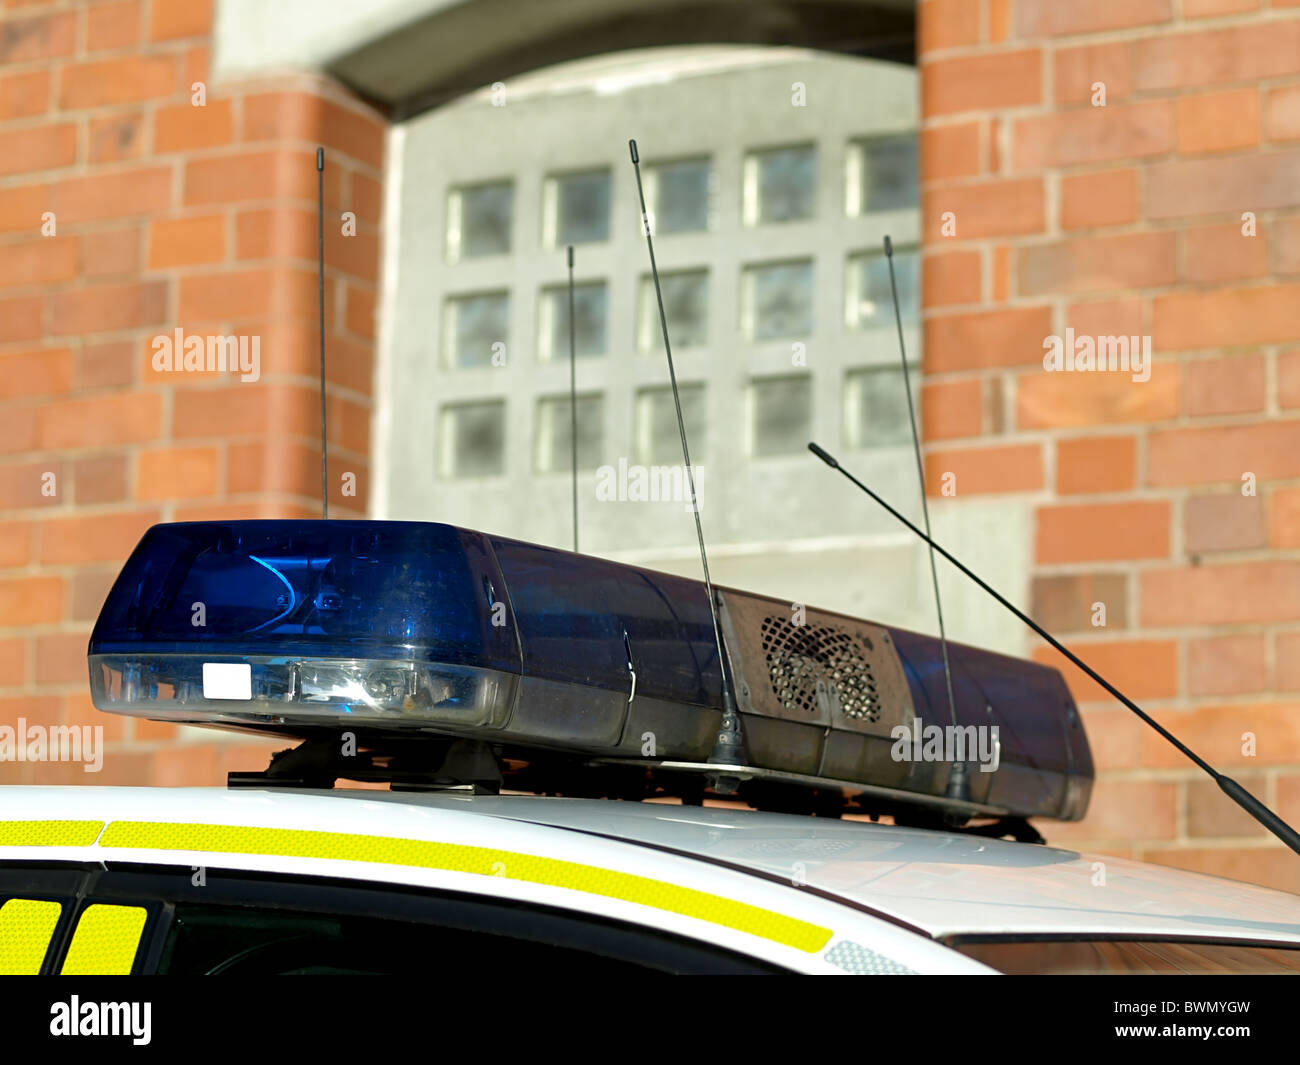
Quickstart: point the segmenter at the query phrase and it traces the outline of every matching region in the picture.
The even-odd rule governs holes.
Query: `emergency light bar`
[[[363,738],[454,737],[486,744],[497,759],[543,760],[561,753],[588,767],[615,766],[668,781],[704,774],[721,718],[720,667],[706,592],[700,582],[441,524],[404,522],[294,520],[167,524],[150,528],[114,583],[92,634],[88,651],[93,701],[102,710],[179,723],[245,729],[305,738],[353,730]],[[939,640],[812,608],[796,618],[785,601],[718,588],[726,663],[734,684],[750,764],[734,768],[742,798],[783,787],[837,791],[872,812],[922,806],[952,815],[1080,819],[1087,809],[1094,769],[1081,719],[1060,674],[1052,668],[956,644],[949,644],[958,728],[952,727]],[[954,757],[968,764],[969,795],[948,796]]]

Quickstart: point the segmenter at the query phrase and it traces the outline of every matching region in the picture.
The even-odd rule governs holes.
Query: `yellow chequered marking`
[[[206,852],[355,861],[479,874],[568,889],[647,906],[720,925],[810,953],[818,952],[831,938],[831,930],[760,907],[654,879],[574,862],[482,847],[345,833],[203,824],[182,824],[111,821],[100,840],[103,847]]]
[[[38,821],[17,820],[13,821],[0,821],[0,847],[11,846],[32,846],[71,847],[93,845],[104,825],[103,821],[44,820]]]
[[[143,907],[102,904],[92,904],[81,915],[61,968],[62,975],[128,975],[131,971],[148,913]]]
[[[61,913],[61,904],[54,901],[22,899],[8,899],[0,908],[0,975],[35,975],[39,973]]]

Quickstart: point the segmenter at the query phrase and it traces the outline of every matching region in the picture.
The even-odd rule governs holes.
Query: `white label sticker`
[[[203,695],[205,699],[244,700],[251,700],[251,666],[247,663],[203,663]]]

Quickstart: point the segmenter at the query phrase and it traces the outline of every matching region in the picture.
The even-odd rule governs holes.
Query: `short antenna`
[[[918,429],[910,383],[910,378],[893,257],[893,245],[889,235],[885,235],[883,241],[884,253],[887,261],[903,376],[904,387],[914,448],[926,537],[928,541],[931,533],[924,469]],[[929,547],[929,558],[952,727],[958,727],[947,639],[935,558],[935,551],[932,541]],[[947,797],[969,801],[969,781],[967,765],[964,760],[955,760],[952,764],[946,790]]]
[[[646,239],[671,384],[700,552],[704,579],[711,615],[721,677],[722,717],[718,734],[708,762],[722,766],[743,766],[746,760],[745,747],[734,696],[729,682],[716,600],[710,576],[693,471],[674,366],[660,281],[653,248],[652,229],[647,211],[635,139],[629,141],[630,154],[635,173],[643,228]],[[712,776],[711,782],[715,790],[723,794],[736,794],[739,782],[736,777],[720,773]]]
[[[576,398],[576,364],[574,258],[574,247],[570,244],[567,248],[568,282],[568,315],[570,382],[571,440],[572,494],[573,528],[573,549],[576,554],[579,550],[578,534],[578,444]]]
[[[328,520],[326,417],[325,349],[325,279],[324,256],[324,210],[323,187],[324,153],[323,147],[318,147],[316,154],[316,168],[318,176],[318,299],[319,323],[320,402],[321,466],[321,486],[322,518]]]

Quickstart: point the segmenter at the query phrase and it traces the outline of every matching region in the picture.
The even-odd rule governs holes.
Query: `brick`
[[[1041,490],[1044,484],[1042,450],[1039,444],[936,450],[931,450],[926,457],[926,488],[929,495],[938,497],[942,494],[946,482],[952,485],[958,498],[976,494],[993,494]]]
[[[1263,498],[1256,496],[1243,496],[1239,493],[1216,493],[1218,494],[1192,496],[1187,499],[1184,512],[1185,546],[1188,553],[1194,555],[1206,552],[1244,550],[1264,546],[1267,541],[1266,519]]]
[[[1031,596],[1031,616],[1050,632],[1093,632],[1127,628],[1129,621],[1129,603],[1126,576],[1117,572],[1101,572],[1062,576],[1035,576],[1032,583]],[[1104,620],[1104,626],[1093,626],[1094,615]],[[1099,614],[1094,607],[1099,603],[1104,607],[1104,615]]]
[[[143,151],[143,136],[144,124],[142,112],[122,113],[102,117],[92,118],[89,125],[90,162],[95,163],[116,162],[139,158]]]
[[[42,562],[51,565],[117,561],[125,558],[138,543],[146,529],[160,519],[156,509],[126,513],[82,515],[63,518],[52,518],[43,522],[39,531]]]
[[[974,121],[926,127],[920,133],[920,173],[922,184],[977,175],[981,172],[980,139],[982,123]]]
[[[1169,557],[1172,512],[1170,504],[1164,501],[1044,506],[1037,510],[1036,559],[1041,564],[1150,558],[1160,559]]]
[[[1171,698],[1178,694],[1178,646],[1176,640],[1122,640],[1074,642],[1069,649],[1108,682],[1134,700]],[[1103,702],[1114,698],[1052,647],[1040,646],[1034,648],[1033,659],[1060,670],[1078,703]]]
[[[127,461],[122,455],[97,455],[77,460],[73,465],[73,497],[78,505],[124,501],[127,497]]]
[[[1116,779],[1107,781],[1094,789],[1087,816],[1082,822],[1054,824],[1049,833],[1055,840],[1084,839],[1128,841],[1141,840],[1164,841],[1172,839],[1175,831],[1178,794],[1176,782],[1170,781]],[[1116,846],[1107,845],[1105,853],[1116,854]]]
[[[1291,549],[1300,548],[1300,488],[1278,488],[1272,494],[1270,509],[1270,527],[1269,542],[1273,547]]]
[[[73,54],[76,42],[76,11],[69,10],[57,13],[28,17],[7,16],[5,21],[0,24],[0,66],[69,56]]]
[[[155,220],[150,227],[148,266],[152,270],[219,262],[226,258],[226,220],[222,214],[205,214],[180,218]]]
[[[1011,290],[1011,260],[1010,249],[1005,245],[997,245],[993,251],[993,287],[992,298],[994,302],[1007,302]]]
[[[981,287],[981,257],[977,250],[926,255],[922,264],[923,305],[927,307],[979,302]]]
[[[370,456],[370,433],[372,421],[372,410],[369,404],[352,402],[342,397],[337,396],[329,398],[327,416],[331,450],[336,447],[359,456]]]
[[[58,494],[66,483],[64,479],[65,470],[62,462],[46,459],[32,462],[13,462],[0,464],[0,509],[15,509],[57,505],[63,501]],[[46,494],[46,483],[53,484],[56,495],[50,496]],[[47,482],[51,474],[55,479],[51,482]]]
[[[1149,627],[1244,624],[1294,621],[1300,614],[1300,561],[1277,559],[1268,561],[1219,563],[1146,570],[1140,576],[1141,625]]]
[[[71,166],[77,159],[77,138],[75,125],[71,123],[41,125],[12,131],[0,131],[0,176]]]
[[[1095,338],[1103,336],[1143,336],[1146,331],[1144,326],[1143,302],[1139,297],[1126,299],[1092,300],[1071,303],[1067,309],[1066,321],[1074,330],[1076,337],[1087,335]]]
[[[1009,38],[1011,25],[1010,10],[1010,0],[989,0],[988,9],[988,41],[995,44],[1004,42]]]
[[[1300,218],[1280,219],[1269,225],[1267,242],[1271,253],[1270,265],[1273,272],[1279,275],[1300,275]]]
[[[270,313],[276,289],[281,279],[277,272],[266,269],[226,270],[225,271],[184,277],[180,282],[179,320],[220,321],[265,316]]]
[[[260,442],[231,444],[228,453],[226,492],[233,494],[263,491],[305,496],[320,495],[319,450],[305,444],[287,444],[281,441],[268,443]]]
[[[81,237],[82,274],[89,279],[138,274],[140,266],[141,229],[137,226],[100,231]]]
[[[0,567],[11,567],[26,566],[32,561],[33,553],[35,522],[21,519],[0,523]]]
[[[167,282],[105,284],[56,292],[53,301],[53,332],[60,335],[88,334],[128,329],[162,323],[167,317]]]
[[[1136,485],[1137,439],[1131,435],[1116,436],[1091,436],[1057,440],[1056,448],[1056,487],[1059,494],[1094,494],[1131,491]]]
[[[926,54],[950,48],[968,46],[980,43],[981,29],[981,16],[980,5],[969,3],[965,0],[932,0],[918,9],[919,53]]]
[[[1262,80],[1300,72],[1300,20],[1272,20],[1235,26],[1227,26],[1191,33],[1157,35],[1139,40],[1136,67],[1138,92],[1154,92],[1238,82],[1257,83]]]
[[[121,2],[100,3],[87,8],[86,27],[86,47],[88,51],[99,51],[125,48],[137,43],[141,39],[142,25],[141,6],[139,0],[121,0]]]
[[[230,100],[208,100],[205,106],[197,107],[188,102],[158,109],[154,117],[154,149],[156,153],[192,151],[196,149],[223,146],[232,143],[234,131],[232,104]]]
[[[1276,686],[1278,691],[1300,691],[1300,632],[1277,633],[1275,659],[1277,675]]]
[[[1104,89],[1106,106],[1122,101],[1132,94],[1135,48],[1131,41],[1121,41],[1057,48],[1054,57],[1054,99],[1057,104],[1091,104],[1095,93],[1094,85],[1100,82]]]
[[[162,397],[154,393],[126,393],[99,397],[71,399],[45,405],[38,413],[38,439],[40,448],[104,448],[119,444],[142,442],[157,438],[161,429],[162,413]]]
[[[1154,363],[1149,381],[1135,383],[1129,374],[1105,372],[1053,372],[1039,371],[1018,376],[1016,387],[1017,426],[1022,429],[1065,428],[1149,422],[1177,417],[1179,400],[1179,372],[1176,364]]]
[[[1197,707],[1193,710],[1159,710],[1152,715],[1206,761],[1218,768],[1243,767],[1253,770],[1262,766],[1292,763],[1300,759],[1300,716],[1295,702],[1247,702]],[[1143,763],[1150,768],[1187,766],[1186,758],[1152,730],[1142,737]],[[1247,733],[1254,733],[1255,753],[1251,755],[1245,751]]]
[[[345,309],[345,323],[348,331],[368,339],[374,339],[376,335],[377,310],[376,305],[376,294],[373,290],[350,284],[347,287]],[[932,302],[927,298],[924,305],[930,306]]]
[[[192,206],[250,202],[275,199],[298,199],[314,204],[317,196],[314,155],[309,153],[278,150],[188,160],[185,165],[184,182],[184,204]]]
[[[1183,96],[1177,102],[1178,151],[1184,155],[1246,149],[1258,145],[1260,138],[1260,91],[1253,87],[1231,91]]]
[[[930,117],[968,111],[988,111],[1039,104],[1042,98],[1041,52],[1037,49],[1017,51],[1000,51],[995,54],[969,56],[925,62],[921,69],[922,112]]]
[[[1133,169],[1121,169],[1093,173],[1063,176],[1061,183],[1061,226],[1066,229],[1092,228],[1130,224],[1138,219],[1137,171]]]
[[[1166,101],[1146,101],[1032,116],[1014,121],[1012,134],[1014,167],[1019,170],[1034,170],[1121,160],[1166,154],[1175,147],[1176,138],[1173,104]]]
[[[1219,156],[1154,164],[1149,167],[1146,177],[1145,216],[1153,220],[1215,214],[1233,213],[1239,217],[1242,210],[1258,211],[1300,205],[1300,149],[1233,156]]]
[[[72,577],[72,614],[68,621],[92,621],[97,618],[109,591],[120,569],[120,563],[111,566],[97,567],[79,567]]]
[[[1122,4],[1061,3],[1057,0],[1020,0],[1016,5],[1018,35],[1025,38],[1075,35],[1166,23],[1172,19],[1171,0],[1129,0]]]
[[[138,455],[135,481],[137,499],[149,501],[165,501],[175,499],[186,499],[215,495],[218,489],[220,453],[214,446],[143,451]]]
[[[382,215],[383,189],[382,183],[354,171],[351,176],[351,209],[356,212],[359,224],[378,226]],[[926,163],[923,155],[920,167],[925,168]]]
[[[158,787],[191,787],[205,785],[219,785],[221,780],[218,764],[218,750],[215,744],[207,743],[159,750],[154,757],[154,771],[152,785]]]
[[[29,185],[0,189],[0,233],[25,232],[32,236],[41,235],[42,214],[51,207],[49,191],[44,185]]]
[[[181,88],[178,60],[173,53],[132,55],[67,65],[61,72],[59,99],[61,109],[71,110],[168,98]]]
[[[0,261],[0,286],[16,286],[50,284],[74,279],[78,272],[78,242],[73,237],[41,237],[32,240],[4,245]]]
[[[1300,350],[1281,353],[1278,357],[1278,394],[1280,406],[1284,409],[1293,409],[1300,408]]]
[[[0,76],[0,120],[40,115],[47,112],[50,98],[50,74],[48,70],[36,70],[19,72]]]
[[[1271,141],[1300,140],[1300,84],[1272,89],[1267,93],[1264,111],[1264,129],[1266,138]]]
[[[306,209],[277,208],[241,211],[236,220],[236,256],[240,259],[293,259],[314,260],[318,252],[317,222],[315,212]]]
[[[172,40],[209,35],[213,24],[211,0],[152,0],[149,36],[150,41]]]
[[[243,106],[244,138],[249,141],[271,140],[278,142],[302,141],[326,147],[328,171],[331,156],[338,153],[376,169],[383,167],[385,123],[376,116],[343,106],[310,93],[278,92],[246,95]]]
[[[60,620],[63,596],[63,582],[60,578],[47,576],[25,577],[0,577],[0,627],[18,627],[54,623]]]
[[[1230,880],[1249,882],[1290,892],[1295,886],[1294,852],[1282,846],[1216,847],[1201,849],[1183,847],[1167,850],[1148,850],[1142,855],[1145,861],[1210,875]],[[1225,795],[1221,801],[1234,805]],[[1275,6],[1283,0],[1273,0]]]
[[[930,374],[960,370],[1041,363],[1044,338],[1051,332],[1051,309],[1047,306],[1018,308],[967,314],[953,314],[927,317],[924,323],[924,372]]]
[[[178,390],[173,397],[174,404],[172,434],[174,438],[188,440],[209,438],[221,440],[258,438],[267,434],[272,426],[286,438],[319,438],[319,398],[315,389],[260,382],[254,384],[243,383],[221,387]]]
[[[6,424],[4,433],[0,435],[0,454],[15,454],[34,450],[37,444],[38,406],[19,406],[8,409],[5,413]]]
[[[168,167],[143,167],[60,181],[54,185],[49,209],[55,210],[60,225],[137,216],[151,216],[162,212],[170,205],[172,170]],[[39,216],[33,225],[39,225]]]
[[[1228,799],[1214,781],[1206,779],[1188,780],[1185,807],[1187,836],[1194,838],[1262,837],[1268,835],[1268,830],[1234,802]],[[1266,796],[1267,780],[1263,774],[1240,774],[1236,781],[1257,796]]]
[[[76,381],[78,389],[85,390],[99,388],[128,386],[134,383],[134,353],[132,343],[123,341],[94,344],[83,344],[76,358]]]
[[[1300,477],[1300,419],[1208,428],[1177,428],[1155,431],[1148,436],[1147,484],[1156,485],[1231,483],[1241,488],[1243,474],[1252,472],[1259,481]]]
[[[1265,691],[1269,688],[1265,636],[1261,633],[1194,638],[1187,640],[1188,694],[1195,697],[1246,694]]]
[[[1111,236],[1084,237],[1021,249],[1018,255],[1018,273],[1022,295],[1108,291],[1171,284],[1177,277],[1176,234],[1170,231]]]
[[[927,381],[923,383],[920,407],[923,439],[929,441],[973,436],[977,436],[982,432],[984,402],[982,382],[977,378],[954,381]]]
[[[1195,416],[1234,414],[1263,411],[1266,399],[1266,367],[1263,357],[1239,355],[1214,359],[1190,361],[1184,364],[1184,378],[1186,382],[1186,397],[1185,402],[1187,413]]]
[[[1258,10],[1261,0],[1183,0],[1182,11],[1184,19],[1207,18]]]
[[[21,638],[9,638],[0,640],[0,688],[17,688],[26,684],[28,673],[27,667],[28,641]]]
[[[51,633],[38,636],[35,640],[36,683],[40,685],[85,685],[87,672],[86,651],[89,631],[73,633]]]
[[[0,355],[0,399],[9,399],[17,397],[58,395],[69,392],[73,386],[73,359],[71,349],[64,347],[47,347]]]
[[[1157,297],[1153,302],[1153,343],[1157,350],[1168,351],[1244,346],[1294,340],[1300,333],[1295,311],[1300,295],[1300,283],[1229,288],[1206,291],[1180,291]]]
[[[1265,234],[1251,236],[1243,235],[1241,223],[1230,223],[1226,225],[1205,226],[1186,230],[1184,236],[1184,275],[1186,280],[1196,283],[1213,283],[1265,276],[1269,272],[1268,257],[1268,241]]]
[[[956,239],[963,240],[993,236],[1007,236],[1042,232],[1045,227],[1045,198],[1042,180],[1036,179],[1002,180],[924,190],[922,199],[925,224],[926,240],[938,244],[944,240],[944,215],[950,212],[955,215]]]
[[[325,259],[332,269],[375,284],[379,281],[380,249],[378,235],[359,232],[349,237],[343,235],[340,228],[327,226],[325,230]]]

